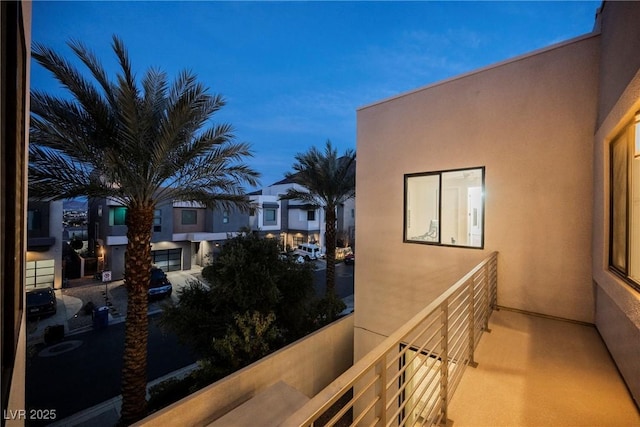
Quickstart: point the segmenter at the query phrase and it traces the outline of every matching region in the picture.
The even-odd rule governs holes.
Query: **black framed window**
[[[484,248],[484,201],[485,167],[472,168],[409,174],[404,175],[404,242],[475,248]]]
[[[264,208],[264,222],[263,220],[264,225],[276,225],[277,223],[277,219],[276,215],[277,213],[277,209],[273,208]]]
[[[184,225],[193,225],[197,224],[197,211],[195,210],[182,210],[181,215],[181,224]]]
[[[161,232],[162,228],[162,210],[158,209],[154,209],[153,227],[153,231],[156,232]]]
[[[610,269],[620,275],[636,289],[640,290],[640,112],[633,122],[622,131],[610,144],[610,225],[609,260]]]
[[[126,221],[127,209],[126,207],[111,207],[109,210],[109,225],[112,226],[126,225]]]
[[[307,213],[307,220],[310,221],[315,221],[316,217],[316,211],[314,210],[308,210]]]

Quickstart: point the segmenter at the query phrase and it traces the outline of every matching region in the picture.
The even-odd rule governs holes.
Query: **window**
[[[229,215],[230,215],[228,210],[225,210],[223,213],[223,222],[224,224],[228,224],[229,222]]]
[[[155,211],[154,209],[153,227],[153,231],[156,232],[161,232],[162,218],[162,212],[160,209],[156,209]]]
[[[126,225],[126,219],[127,207],[111,207],[109,211],[109,225],[111,226]]]
[[[314,210],[308,210],[307,213],[307,221],[315,221],[315,215],[316,211]]]
[[[405,175],[405,183],[404,242],[477,248],[484,248],[484,167],[466,169],[412,174]]]
[[[635,125],[629,126],[616,138],[612,142],[610,146],[610,165],[611,169],[610,186],[610,243],[609,264],[611,269],[623,277],[635,287],[640,290],[640,129],[640,113],[636,117]]]
[[[182,216],[181,220],[181,224],[184,225],[193,225],[197,224],[197,211],[195,210],[182,210],[181,215]]]
[[[276,209],[274,208],[264,208],[264,225],[277,225],[276,213]]]
[[[41,228],[41,212],[37,209],[33,210],[29,210],[28,212],[27,223],[27,227],[28,231],[33,231],[40,230]]]

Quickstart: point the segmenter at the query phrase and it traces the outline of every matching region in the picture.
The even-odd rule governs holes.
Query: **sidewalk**
[[[55,315],[29,321],[27,326],[28,334],[27,340],[29,345],[36,344],[44,341],[44,334],[47,327],[55,325],[64,325],[65,337],[90,330],[93,326],[92,309],[86,313],[83,309],[87,303],[91,302],[96,307],[109,306],[109,324],[124,322],[126,311],[126,291],[122,280],[112,282],[105,284],[91,278],[71,279],[69,287],[55,290],[57,301],[57,311]]]
[[[91,330],[93,326],[92,310],[88,310],[88,315],[83,309],[89,302],[93,303],[94,307],[109,306],[109,324],[115,324],[125,321],[127,309],[127,293],[123,279],[104,283],[90,277],[71,279],[65,288],[55,290],[58,305],[56,314],[45,318],[28,321],[27,329],[28,333],[27,340],[29,345],[36,344],[44,342],[44,333],[47,326],[64,325],[65,336],[73,335]],[[168,272],[168,277],[173,285],[172,299],[177,302],[177,291],[186,285],[188,280],[200,280],[202,269],[197,266],[192,269],[172,272]],[[163,300],[149,302],[149,315],[154,314],[160,311],[160,305]]]

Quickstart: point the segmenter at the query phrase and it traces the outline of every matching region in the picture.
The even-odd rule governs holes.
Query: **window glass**
[[[126,219],[127,207],[111,207],[109,210],[109,225],[111,226],[126,225]]]
[[[610,251],[609,264],[612,269],[620,274],[636,288],[640,290],[640,153],[636,153],[636,148],[640,124],[636,123],[627,127],[617,138],[612,141],[610,148],[611,175],[610,186]]]
[[[182,213],[182,225],[192,225],[197,224],[197,211],[195,210],[183,210]]]
[[[445,245],[483,248],[484,212],[483,188],[484,184],[484,168],[468,169],[405,175],[405,241]]]
[[[223,223],[225,224],[229,223],[229,211],[225,210],[223,213]]]
[[[41,226],[41,216],[40,211],[36,209],[37,210],[30,210],[28,211],[27,222],[28,231],[31,231],[40,230]]]
[[[310,221],[315,221],[315,210],[311,210],[307,211],[307,220]]]
[[[264,211],[264,224],[267,225],[275,225],[277,224],[276,215],[276,209],[270,208],[265,208]]]

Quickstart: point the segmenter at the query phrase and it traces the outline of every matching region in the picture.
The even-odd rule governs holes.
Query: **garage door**
[[[36,287],[48,287],[46,286],[54,287],[54,274],[55,276],[54,268],[55,262],[52,258],[51,260],[45,260],[26,262],[26,277],[25,284],[27,288]]]
[[[164,272],[171,271],[177,271],[181,270],[182,248],[178,248],[176,249],[162,250],[152,251],[152,261],[155,266],[162,269]]]

